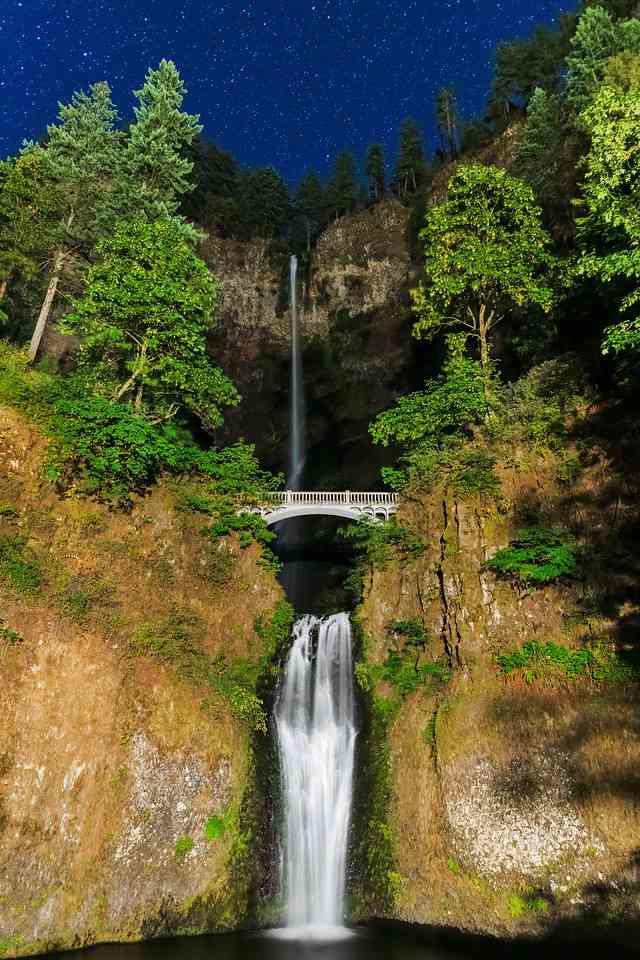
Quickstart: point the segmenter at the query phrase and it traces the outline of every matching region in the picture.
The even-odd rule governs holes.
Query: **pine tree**
[[[413,120],[407,117],[401,125],[399,155],[396,170],[396,180],[398,191],[403,198],[411,189],[414,193],[425,178],[425,156],[422,136],[418,124]]]
[[[56,224],[50,235],[49,278],[45,296],[30,344],[29,357],[32,362],[36,357],[65,268],[79,250],[87,252],[113,219],[113,197],[114,173],[117,169],[119,134],[115,131],[116,113],[108,84],[102,82],[93,85],[88,93],[75,93],[70,104],[60,106],[58,123],[48,127],[48,138],[45,147],[27,146],[41,165],[43,181],[33,183],[38,191],[46,190],[49,194],[49,208]]]
[[[442,87],[436,96],[436,118],[443,145],[451,161],[455,160],[459,151],[459,119],[456,95],[453,87]]]
[[[245,240],[255,236],[266,237],[278,236],[283,231],[289,215],[289,196],[287,186],[278,172],[272,166],[244,172],[240,178],[240,234]]]
[[[356,164],[353,154],[345,150],[339,153],[335,161],[327,192],[327,206],[336,219],[341,215],[352,211],[356,205],[358,193],[357,173]]]
[[[567,98],[577,115],[588,106],[603,78],[608,60],[625,51],[634,54],[640,53],[640,20],[632,19],[615,22],[607,11],[598,6],[587,9],[579,19],[570,54],[567,58]]]
[[[319,177],[315,172],[311,171],[301,181],[295,196],[293,205],[296,215],[302,219],[304,226],[306,241],[306,250],[310,251],[312,238],[323,226],[326,201],[324,189]]]
[[[366,157],[365,170],[369,185],[369,198],[375,202],[379,201],[384,196],[386,184],[385,181],[385,162],[384,151],[382,145],[376,143],[369,146]]]
[[[184,84],[174,63],[163,59],[157,69],[148,71],[143,87],[135,93],[139,104],[134,108],[135,120],[129,129],[124,154],[124,174],[122,185],[130,194],[129,212],[136,215],[142,211],[151,221],[157,217],[176,213],[182,197],[193,189],[191,178],[194,163],[186,153],[202,129],[196,116],[185,113],[181,110],[186,91]]]

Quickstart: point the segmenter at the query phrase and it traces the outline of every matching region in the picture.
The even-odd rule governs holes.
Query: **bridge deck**
[[[371,492],[353,491],[285,491],[268,495],[260,506],[247,509],[262,515],[269,525],[294,517],[327,515],[356,520],[366,518],[373,520],[387,520],[396,512],[399,498],[395,493],[375,491]]]

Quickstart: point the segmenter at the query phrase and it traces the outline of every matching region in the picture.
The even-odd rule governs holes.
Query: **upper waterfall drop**
[[[275,707],[275,719],[281,768],[285,817],[283,862],[282,866],[287,925],[292,935],[333,937],[343,930],[345,884],[356,736],[351,629],[347,613],[338,613],[321,620],[312,616],[305,616],[294,625],[293,640]]]
[[[302,353],[297,304],[297,282],[298,260],[295,255],[290,257],[290,294],[291,340],[290,399],[290,426],[289,459],[287,481],[288,490],[300,490],[305,458],[305,407]]]

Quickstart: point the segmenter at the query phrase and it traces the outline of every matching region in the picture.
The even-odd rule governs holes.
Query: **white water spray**
[[[305,412],[304,389],[301,342],[298,320],[297,301],[297,279],[298,261],[296,255],[290,258],[290,294],[291,340],[290,399],[290,426],[289,461],[287,481],[288,490],[300,490],[305,457],[304,451],[305,439]]]
[[[343,922],[346,863],[351,805],[355,742],[356,738],[350,621],[346,613],[339,613],[321,620],[308,615],[295,622],[293,640],[276,704],[275,714],[282,779],[285,816],[283,872],[287,925],[293,935],[330,936]]]

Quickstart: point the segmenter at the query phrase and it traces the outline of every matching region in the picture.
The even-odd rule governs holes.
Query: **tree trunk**
[[[0,301],[3,299],[6,293],[7,288],[8,284],[8,279],[5,279],[0,281]]]
[[[32,363],[36,358],[58,288],[65,256],[64,251],[60,249],[55,254],[53,266],[46,293],[31,340],[28,355],[29,362]]]
[[[491,375],[489,345],[488,337],[495,311],[491,311],[487,316],[487,308],[485,304],[481,304],[478,313],[478,334],[480,346],[480,359],[484,381],[485,393],[485,399],[487,402],[490,394],[490,387]]]

